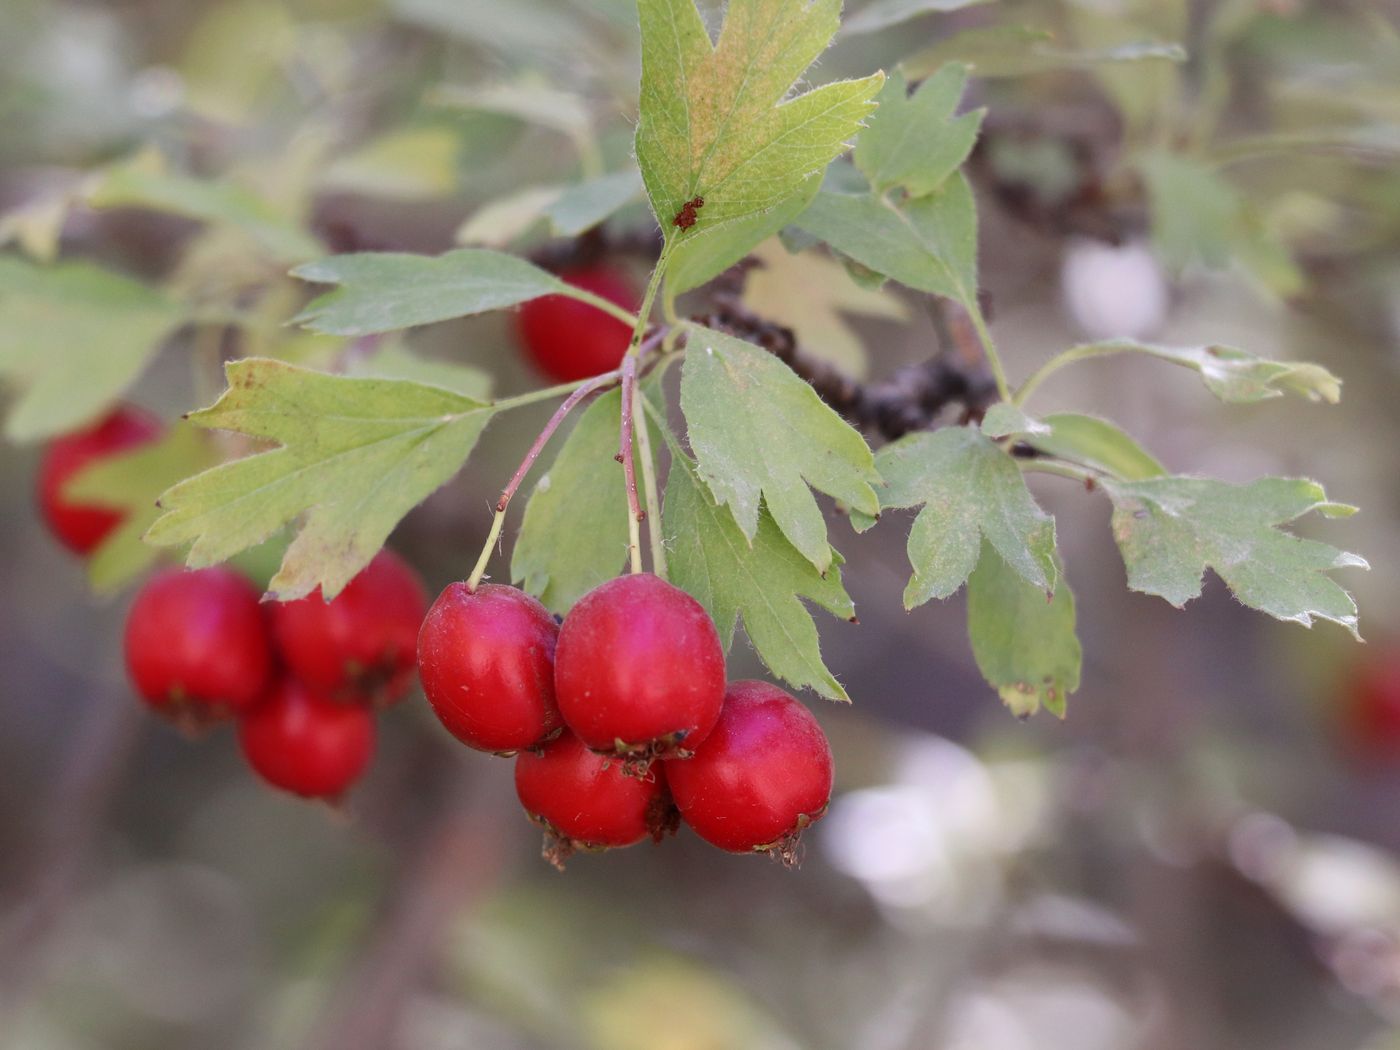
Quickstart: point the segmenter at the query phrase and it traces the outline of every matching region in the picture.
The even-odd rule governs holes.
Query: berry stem
[[[638,573],[642,571],[640,536],[640,523],[646,516],[639,503],[636,479],[633,446],[633,415],[636,402],[636,369],[637,355],[630,351],[623,361],[621,384],[621,416],[619,460],[623,464],[629,512],[629,556],[631,573]]]
[[[649,542],[651,550],[653,572],[663,579],[667,579],[667,564],[662,532],[661,508],[653,454],[640,384],[635,384],[633,391],[633,403],[632,407],[634,418],[641,421],[637,432],[638,450],[641,462],[643,487],[645,499]]]
[[[509,503],[548,442],[568,415],[585,397],[617,381],[621,373],[617,370],[601,374],[577,386],[558,407],[542,429],[498,499],[488,537],[470,576],[467,581],[467,589],[473,593],[483,577],[493,549],[502,530]]]

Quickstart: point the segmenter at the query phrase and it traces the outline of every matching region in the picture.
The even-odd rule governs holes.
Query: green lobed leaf
[[[865,117],[872,111],[884,74],[829,84],[789,98],[791,87],[825,49],[839,26],[840,0],[730,0],[718,38],[713,44],[693,0],[639,0],[643,66],[636,154],[652,207],[668,241],[700,239],[730,223],[768,211],[794,194],[845,149]],[[682,231],[673,224],[683,206],[697,196],[705,201],[694,228]]]
[[[1306,479],[1266,478],[1240,485],[1209,479],[1172,476],[1132,482],[1104,482],[1104,487],[1114,504],[1113,527],[1132,589],[1162,597],[1177,607],[1200,594],[1205,569],[1213,569],[1243,604],[1280,619],[1310,625],[1314,617],[1331,620],[1357,632],[1357,609],[1351,596],[1324,573],[1342,567],[1367,567],[1365,560],[1318,541],[1300,538],[1278,528],[1314,510],[1328,516],[1346,516],[1355,508],[1328,502],[1321,486]]]
[[[1341,393],[1341,380],[1325,368],[1313,363],[1270,360],[1238,348],[1227,346],[1172,347],[1124,339],[1118,339],[1077,347],[1069,352],[1083,358],[1121,353],[1141,353],[1195,370],[1212,393],[1223,401],[1233,403],[1251,403],[1293,393],[1314,401],[1339,402]]]
[[[965,162],[976,141],[985,110],[979,109],[954,117],[966,85],[967,67],[952,62],[924,81],[910,97],[903,74],[896,71],[887,81],[878,99],[878,108],[859,137],[854,154],[855,165],[866,175],[873,190],[880,195],[894,188],[903,188],[910,196],[919,197],[934,191]]]
[[[873,0],[845,19],[842,28],[845,34],[857,34],[874,32],[900,24],[925,14],[950,12],[986,3],[993,0]]]
[[[118,398],[137,377],[163,343],[187,318],[186,308],[160,292],[126,276],[83,262],[39,266],[11,257],[0,257],[0,377],[21,392],[11,405],[4,432],[13,441],[37,441],[72,430],[93,419]]]
[[[1000,402],[990,407],[986,412],[981,423],[982,432],[993,439],[1015,435],[1048,435],[1051,428],[1046,424],[1029,416],[1018,406],[1005,402]]]
[[[708,610],[728,648],[739,617],[750,640],[769,670],[796,688],[811,688],[832,699],[849,700],[848,694],[822,662],[817,631],[810,612],[800,599],[806,599],[847,620],[854,616],[854,607],[841,582],[841,555],[829,549],[829,569],[823,574],[787,540],[765,507],[761,509],[753,537],[745,537],[728,511],[714,502],[691,460],[677,450],[668,476],[663,521],[671,582],[697,598]]]
[[[612,475],[619,438],[621,394],[616,389],[600,396],[579,419],[548,471],[535,483],[510,560],[512,579],[541,600],[552,611],[565,614],[584,593],[618,574],[627,557],[628,536],[627,501],[619,467]]]
[[[218,461],[208,436],[186,423],[176,423],[155,443],[98,460],[74,475],[64,487],[64,497],[79,503],[121,510],[125,517],[88,559],[87,568],[90,586],[99,594],[112,594],[143,573],[158,559],[159,551],[142,541],[142,536],[159,515],[157,499],[166,488],[213,465]]]
[[[197,426],[235,431],[279,446],[216,467],[173,486],[161,498],[163,513],[146,534],[147,541],[164,547],[192,543],[187,562],[192,568],[215,564],[266,539],[301,515],[302,524],[269,588],[282,601],[304,596],[320,586],[327,599],[334,597],[374,556],[399,520],[459,470],[496,408],[442,388],[405,381],[328,375],[266,359],[248,358],[227,365],[229,388],[214,405],[188,417]]]
[[[1133,438],[1111,422],[1092,416],[1070,413],[1058,413],[1047,416],[1042,422],[1049,428],[1049,432],[1032,434],[1027,440],[1037,449],[1045,453],[1092,467],[1126,481],[1141,480],[1166,474],[1165,468]]]
[[[505,253],[476,249],[459,249],[439,256],[370,252],[335,256],[295,268],[293,275],[310,282],[340,286],[312,301],[292,322],[327,334],[358,336],[392,331],[513,306],[531,299],[567,290],[560,280],[526,260]]]
[[[975,659],[982,673],[1014,714],[1024,719],[1043,707],[1063,719],[1068,696],[1079,688],[1083,652],[1075,630],[1076,613],[1073,593],[1062,577],[1051,601],[1041,589],[1029,583],[1000,557],[992,545],[984,542],[977,567],[968,580],[968,628]]]
[[[962,175],[957,173],[931,194],[898,205],[871,194],[820,193],[809,208],[798,217],[795,224],[868,269],[920,291],[941,295],[969,305],[974,300],[977,286],[977,218],[970,186]]]
[[[681,382],[681,405],[702,478],[720,503],[728,505],[743,534],[753,541],[759,525],[761,497],[786,538],[823,573],[833,561],[824,518],[808,485],[873,516],[879,508],[872,484],[878,480],[871,452],[864,439],[783,362],[751,343],[700,326],[690,326]]]
[[[973,426],[960,426],[909,435],[881,449],[875,464],[884,482],[879,495],[882,509],[922,507],[909,532],[907,550],[914,572],[904,592],[905,608],[913,608],[935,598],[945,598],[958,591],[975,567],[985,538],[1014,569],[1044,596],[1056,588],[1054,520],[1037,506],[1011,456]],[[867,522],[852,520],[859,527]]]

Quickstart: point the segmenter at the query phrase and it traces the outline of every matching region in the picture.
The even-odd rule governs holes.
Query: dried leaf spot
[[[688,230],[698,222],[698,210],[704,206],[705,202],[703,197],[698,195],[684,204],[673,220],[673,225],[683,230]]]

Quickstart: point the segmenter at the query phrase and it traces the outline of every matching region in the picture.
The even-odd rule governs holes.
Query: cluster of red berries
[[[538,601],[512,586],[452,584],[444,590],[423,621],[418,654],[420,675],[427,698],[446,729],[475,749],[515,757],[516,791],[526,812],[547,831],[546,856],[560,864],[573,850],[625,847],[649,837],[658,840],[682,819],[704,840],[732,852],[773,851],[790,861],[801,830],[823,814],[830,799],[833,772],[830,748],[817,722],[803,705],[777,687],[751,680],[726,684],[723,648],[711,619],[695,599],[652,574],[633,574],[608,581],[581,598],[560,625]]]
[[[412,684],[416,638],[428,600],[418,575],[395,554],[383,550],[333,601],[325,602],[318,593],[287,603],[261,603],[256,589],[238,573],[224,567],[159,572],[143,586],[129,612],[125,635],[125,656],[130,677],[140,696],[152,709],[180,725],[198,729],[236,718],[242,751],[252,768],[271,785],[307,798],[339,799],[367,769],[375,747],[375,710],[401,700]]]

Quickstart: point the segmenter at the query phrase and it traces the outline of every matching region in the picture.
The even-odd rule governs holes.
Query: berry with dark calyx
[[[762,681],[740,681],[730,684],[718,723],[690,760],[665,763],[669,784],[682,818],[705,841],[730,852],[770,851],[789,865],[794,864],[800,832],[823,815],[829,802],[833,781],[833,759],[824,733],[808,709],[781,689]]]
[[[429,602],[419,574],[397,555],[387,549],[380,552],[332,601],[326,602],[317,591],[301,599],[272,605],[271,620],[276,645],[293,675],[319,691],[340,699],[366,698],[382,706],[401,698],[411,685],[416,664],[417,638]]]
[[[153,708],[179,724],[194,727],[245,711],[257,702],[271,682],[273,663],[269,634],[257,591],[244,577],[222,566],[192,571],[173,569],[156,574],[141,588],[128,614],[123,642],[128,672],[140,695]]]
[[[376,735],[373,713],[364,704],[346,704],[328,697],[291,678],[285,678],[274,686],[263,701],[239,721],[239,738],[243,753],[254,770],[270,785],[303,797],[336,800],[363,774],[373,755]]]
[[[616,369],[627,351],[632,333],[629,326],[591,305],[564,295],[539,297],[524,304],[518,314],[519,337],[530,359],[545,375],[559,382],[573,382]],[[640,307],[633,285],[622,275],[611,269],[595,266],[566,271],[558,275],[562,280],[631,311]]]
[[[427,699],[445,728],[469,747],[496,753],[511,753],[540,744],[564,726],[555,701],[554,655],[559,626],[543,604],[517,588],[485,583],[473,591],[461,581],[445,588],[424,619],[418,639],[418,671]]]
[[[46,447],[39,465],[37,486],[40,509],[48,529],[66,548],[80,555],[87,555],[100,545],[123,519],[123,512],[112,508],[72,502],[64,496],[63,490],[68,481],[94,462],[154,441],[162,431],[161,422],[135,406],[123,405],[88,427],[55,439]]]
[[[577,602],[561,626],[555,661],[556,692],[563,721],[591,749],[628,758],[631,771],[642,773],[653,757],[682,757],[704,739],[718,719],[725,688],[725,659],[719,636],[706,610],[691,596],[652,574],[642,573],[615,578],[594,589]]]
[[[677,826],[661,766],[657,765],[644,777],[625,776],[620,762],[588,749],[577,737],[566,731],[539,749],[520,752],[516,759],[515,780],[518,798],[531,819],[546,830],[545,858],[562,870],[565,861],[577,850],[599,850],[630,846],[649,836],[658,841]]]

